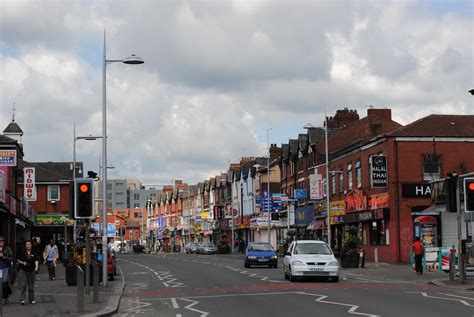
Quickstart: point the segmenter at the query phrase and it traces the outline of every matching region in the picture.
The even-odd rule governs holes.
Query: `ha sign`
[[[37,196],[35,180],[35,168],[29,167],[27,167],[23,169],[24,173],[24,199],[27,201],[35,201],[37,200]]]

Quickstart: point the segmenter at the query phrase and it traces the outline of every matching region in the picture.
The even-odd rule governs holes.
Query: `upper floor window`
[[[437,155],[425,154],[423,157],[423,180],[428,181],[432,180],[436,180],[440,178],[441,170],[441,157]]]
[[[58,185],[48,185],[48,201],[59,201],[60,199],[60,186]]]
[[[294,161],[290,161],[290,175],[294,175],[294,166],[295,168],[294,164]]]
[[[287,166],[285,162],[283,162],[282,165],[282,177],[283,179],[286,178],[287,171],[286,170]]]
[[[333,173],[331,177],[332,178],[331,181],[332,195],[335,195],[336,193],[336,174]]]
[[[139,195],[140,197],[139,193],[134,193],[134,200],[139,200],[140,199]]]
[[[345,192],[344,191],[344,176],[342,171],[342,167],[341,170],[341,172],[337,174],[339,174],[339,193]]]
[[[356,186],[357,188],[361,188],[362,187],[362,183],[361,176],[362,176],[361,171],[361,161],[359,160],[355,162],[355,166],[356,182]]]
[[[347,173],[348,191],[352,190],[353,186],[353,182],[352,167],[352,163],[349,163],[347,167]]]

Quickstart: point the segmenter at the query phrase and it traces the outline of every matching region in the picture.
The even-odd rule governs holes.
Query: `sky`
[[[24,159],[33,162],[52,161],[56,162],[73,161],[73,128],[75,123],[77,136],[102,135],[102,60],[105,29],[107,59],[120,60],[134,54],[145,59],[143,65],[110,64],[106,67],[108,156],[109,178],[139,179],[145,184],[168,184],[177,179],[193,184],[218,175],[243,156],[264,156],[267,151],[267,128],[270,142],[278,146],[301,133],[305,124],[323,125],[325,110],[329,117],[341,108],[355,109],[364,118],[368,108],[392,108],[392,119],[404,125],[430,114],[474,114],[474,98],[467,92],[474,87],[474,1],[445,0],[415,1],[362,0],[354,1],[283,0],[149,1],[140,0],[96,1],[19,1],[1,0],[0,8],[0,132],[10,123],[15,103],[15,120],[23,130]],[[84,162],[86,170],[98,171],[101,153],[101,141],[76,141],[78,161]]]

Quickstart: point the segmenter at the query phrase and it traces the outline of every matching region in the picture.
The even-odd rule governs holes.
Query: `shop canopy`
[[[308,224],[307,230],[317,230],[323,228],[325,226],[326,220],[320,219],[316,219],[318,220],[314,220],[309,226]]]
[[[411,212],[412,216],[439,216],[441,213],[442,212],[446,211],[446,205],[442,204],[443,205],[432,205],[425,209],[421,211],[417,212]]]

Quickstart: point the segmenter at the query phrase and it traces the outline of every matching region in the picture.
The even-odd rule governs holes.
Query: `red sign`
[[[346,203],[346,213],[361,211],[366,210],[367,208],[367,196],[365,196],[361,190],[356,190],[351,191],[347,194],[345,199]]]
[[[389,197],[388,193],[381,193],[383,194],[379,194],[369,195],[367,198],[367,206],[369,210],[374,210],[378,209],[387,208],[389,207]]]

